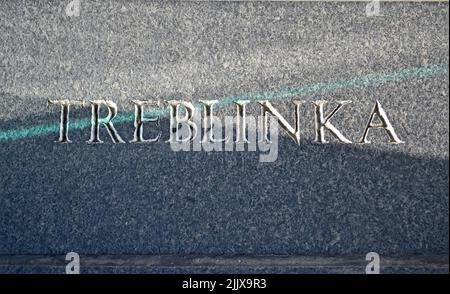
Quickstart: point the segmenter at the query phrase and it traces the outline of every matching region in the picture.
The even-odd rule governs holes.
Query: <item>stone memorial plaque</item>
[[[449,177],[449,2],[279,2],[194,2],[100,1],[75,0],[71,1],[1,1],[0,11],[0,273],[448,273]]]

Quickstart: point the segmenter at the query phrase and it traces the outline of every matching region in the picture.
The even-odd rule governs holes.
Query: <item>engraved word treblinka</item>
[[[105,127],[114,143],[125,143],[114,126],[112,121],[118,112],[117,104],[110,100],[93,100],[89,102],[91,109],[91,135],[87,143],[102,143],[99,130],[101,125]],[[330,143],[326,139],[326,131],[336,138],[338,142],[348,144],[353,143],[341,133],[331,122],[332,117],[344,106],[352,101],[338,101],[335,108],[326,113],[324,109],[328,101],[321,100],[312,102],[315,112],[315,142],[321,144]],[[193,140],[197,134],[198,126],[193,118],[196,109],[192,102],[177,100],[168,101],[170,121],[170,136],[169,143],[180,142],[177,132],[180,124],[187,124],[191,130],[190,136],[182,142]],[[306,101],[292,100],[294,111],[294,127],[287,121],[268,100],[256,101],[261,107],[261,112],[263,119],[263,138],[268,140],[268,114],[274,117],[296,144],[300,144],[300,107]],[[368,116],[368,123],[362,128],[361,139],[357,142],[364,144],[369,143],[369,131],[374,128],[384,129],[390,144],[399,144],[404,143],[397,135],[384,109],[379,101],[375,101],[374,105]],[[144,123],[154,122],[158,127],[160,123],[160,115],[150,118],[144,118],[144,107],[160,108],[162,103],[158,100],[131,100],[135,107],[134,124],[135,128],[133,138],[129,143],[152,143],[160,141],[161,133],[150,139],[143,139],[143,133]],[[47,104],[60,106],[60,129],[58,143],[71,143],[68,136],[69,130],[69,114],[71,105],[85,107],[87,103],[83,100],[49,100]],[[236,127],[236,143],[244,143],[248,142],[246,135],[246,105],[251,102],[247,100],[238,100],[233,102],[237,106]],[[219,100],[200,100],[203,110],[202,125],[212,130],[213,125],[213,107]],[[106,107],[109,112],[106,118],[100,118],[100,107]],[[216,142],[211,131],[209,136],[205,136],[204,140]],[[181,117],[181,106],[185,111],[185,115]],[[378,117],[379,123],[373,121]],[[231,140],[226,138],[222,141]]]

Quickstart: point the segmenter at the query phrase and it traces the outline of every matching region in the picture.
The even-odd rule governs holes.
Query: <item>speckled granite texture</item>
[[[351,86],[331,91],[304,94],[302,100],[353,100],[332,121],[352,140],[359,140],[375,100],[380,99],[404,145],[388,145],[382,131],[372,131],[372,145],[313,144],[313,108],[309,103],[302,108],[302,142],[299,147],[281,131],[278,159],[272,163],[259,163],[255,152],[173,152],[165,142],[148,145],[113,145],[102,128],[105,144],[93,146],[83,143],[90,137],[88,128],[70,132],[73,145],[54,144],[57,133],[0,141],[0,255],[60,255],[73,250],[81,254],[226,255],[362,256],[371,251],[393,256],[448,256],[449,97],[448,57],[449,3],[381,3],[380,16],[366,17],[365,3],[201,2],[81,1],[80,16],[67,17],[64,11],[66,3],[58,1],[0,1],[0,139],[7,131],[59,122],[58,109],[45,107],[47,99],[110,98],[117,102],[121,114],[132,110],[131,99],[214,99],[316,84],[350,80],[362,76],[395,73],[406,69],[439,66],[445,70],[428,76],[407,77],[366,86]],[[331,272],[326,268],[237,268],[232,272]],[[32,267],[0,264],[0,272],[58,272],[58,266]],[[179,269],[118,267],[107,272],[181,272],[190,268]],[[290,99],[272,102],[292,122]],[[132,122],[115,125],[125,139],[130,141],[133,131]],[[438,269],[414,267],[396,272],[448,272],[448,265]],[[73,111],[73,119],[90,118],[87,110]],[[219,115],[234,113],[234,106],[218,110]],[[167,121],[162,121],[163,140],[168,138]],[[205,272],[224,272],[219,268],[211,267]],[[248,111],[257,114],[259,109],[252,106]],[[352,266],[339,272],[353,272]]]

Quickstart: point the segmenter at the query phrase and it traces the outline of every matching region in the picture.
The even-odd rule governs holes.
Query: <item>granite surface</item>
[[[433,267],[385,268],[386,272],[448,272],[448,188],[449,150],[448,3],[382,3],[379,16],[367,17],[364,3],[251,2],[209,2],[81,1],[80,15],[69,17],[64,12],[66,3],[55,1],[1,1],[0,10],[0,255],[61,255],[73,250],[79,254],[114,255],[220,255],[363,256],[370,251],[389,256],[447,256],[447,264],[437,270]],[[73,144],[56,144],[57,132],[19,132],[20,129],[58,123],[59,111],[46,105],[47,99],[111,99],[117,102],[120,114],[132,111],[131,99],[225,99],[257,93],[275,93],[281,89],[339,82],[341,86],[323,92],[320,87],[298,96],[304,101],[329,100],[331,108],[339,100],[353,100],[333,118],[333,123],[353,142],[360,138],[375,100],[381,102],[404,145],[389,145],[383,131],[371,131],[371,145],[343,145],[333,141],[326,145],[314,144],[314,114],[312,105],[307,103],[301,109],[302,143],[298,146],[280,130],[278,159],[271,163],[260,163],[256,152],[174,152],[167,143],[169,128],[166,117],[161,122],[162,141],[155,144],[112,144],[105,130],[100,130],[104,145],[88,145],[89,129],[84,127],[69,131]],[[59,272],[58,266],[0,264],[0,272]],[[188,272],[189,268],[139,268],[122,266],[111,269],[89,269],[93,272]],[[289,98],[272,102],[292,123],[292,105]],[[115,125],[126,142],[132,139],[133,121],[125,121]],[[273,272],[316,272],[318,267],[275,267],[268,267]],[[228,268],[233,272],[268,272],[264,267]],[[90,118],[89,109],[72,111],[72,120]],[[235,107],[226,106],[217,111],[220,116],[234,113]],[[374,79],[375,83],[357,84],[350,82],[360,77]],[[204,267],[204,272],[224,272],[220,267]],[[337,272],[360,271],[349,264]],[[260,110],[252,103],[248,112],[255,114]],[[319,272],[333,272],[324,265]],[[420,74],[405,74],[410,69]]]

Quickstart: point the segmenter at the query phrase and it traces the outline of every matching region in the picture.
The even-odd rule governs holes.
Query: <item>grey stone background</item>
[[[58,264],[40,259],[43,263],[13,259],[22,255],[59,256],[73,250],[81,255],[148,256],[228,256],[317,256],[317,263],[262,267],[255,264],[243,269],[236,263],[224,269],[217,265],[193,267],[192,271],[277,272],[330,272],[329,266],[339,272],[364,272],[364,255],[370,251],[399,258],[392,272],[448,272],[448,150],[449,146],[448,49],[448,3],[381,3],[381,16],[367,17],[364,3],[250,2],[168,2],[122,1],[81,1],[80,17],[68,17],[63,10],[69,1],[0,1],[0,132],[59,121],[58,109],[45,107],[47,99],[111,99],[117,102],[121,113],[132,111],[130,99],[214,99],[354,78],[374,74],[392,73],[403,69],[446,65],[447,71],[438,75],[320,93],[302,95],[301,100],[353,100],[332,121],[353,141],[359,140],[375,99],[380,100],[404,144],[388,145],[382,132],[372,131],[372,145],[313,145],[313,110],[310,104],[302,108],[302,144],[297,146],[281,132],[278,161],[271,163],[259,163],[257,154],[249,152],[215,153],[174,152],[163,142],[152,145],[113,145],[102,129],[103,145],[90,146],[84,143],[89,137],[89,129],[71,131],[72,145],[54,144],[58,133],[15,140],[0,140],[0,272],[59,272]],[[125,262],[109,270],[117,272],[170,272],[191,271],[189,264],[169,265],[149,262],[139,265]],[[321,263],[320,258],[337,257],[361,258],[363,264]],[[131,140],[133,127],[131,122],[116,125],[124,139]],[[287,100],[272,102],[282,113],[291,118],[291,104]],[[401,261],[418,256],[426,260],[401,267]],[[90,117],[87,109],[73,112],[73,119]],[[163,140],[168,138],[168,124],[162,121]],[[225,107],[217,115],[232,114],[235,108]],[[103,267],[92,264],[92,272],[106,271]],[[249,113],[259,113],[257,107],[249,107]]]

